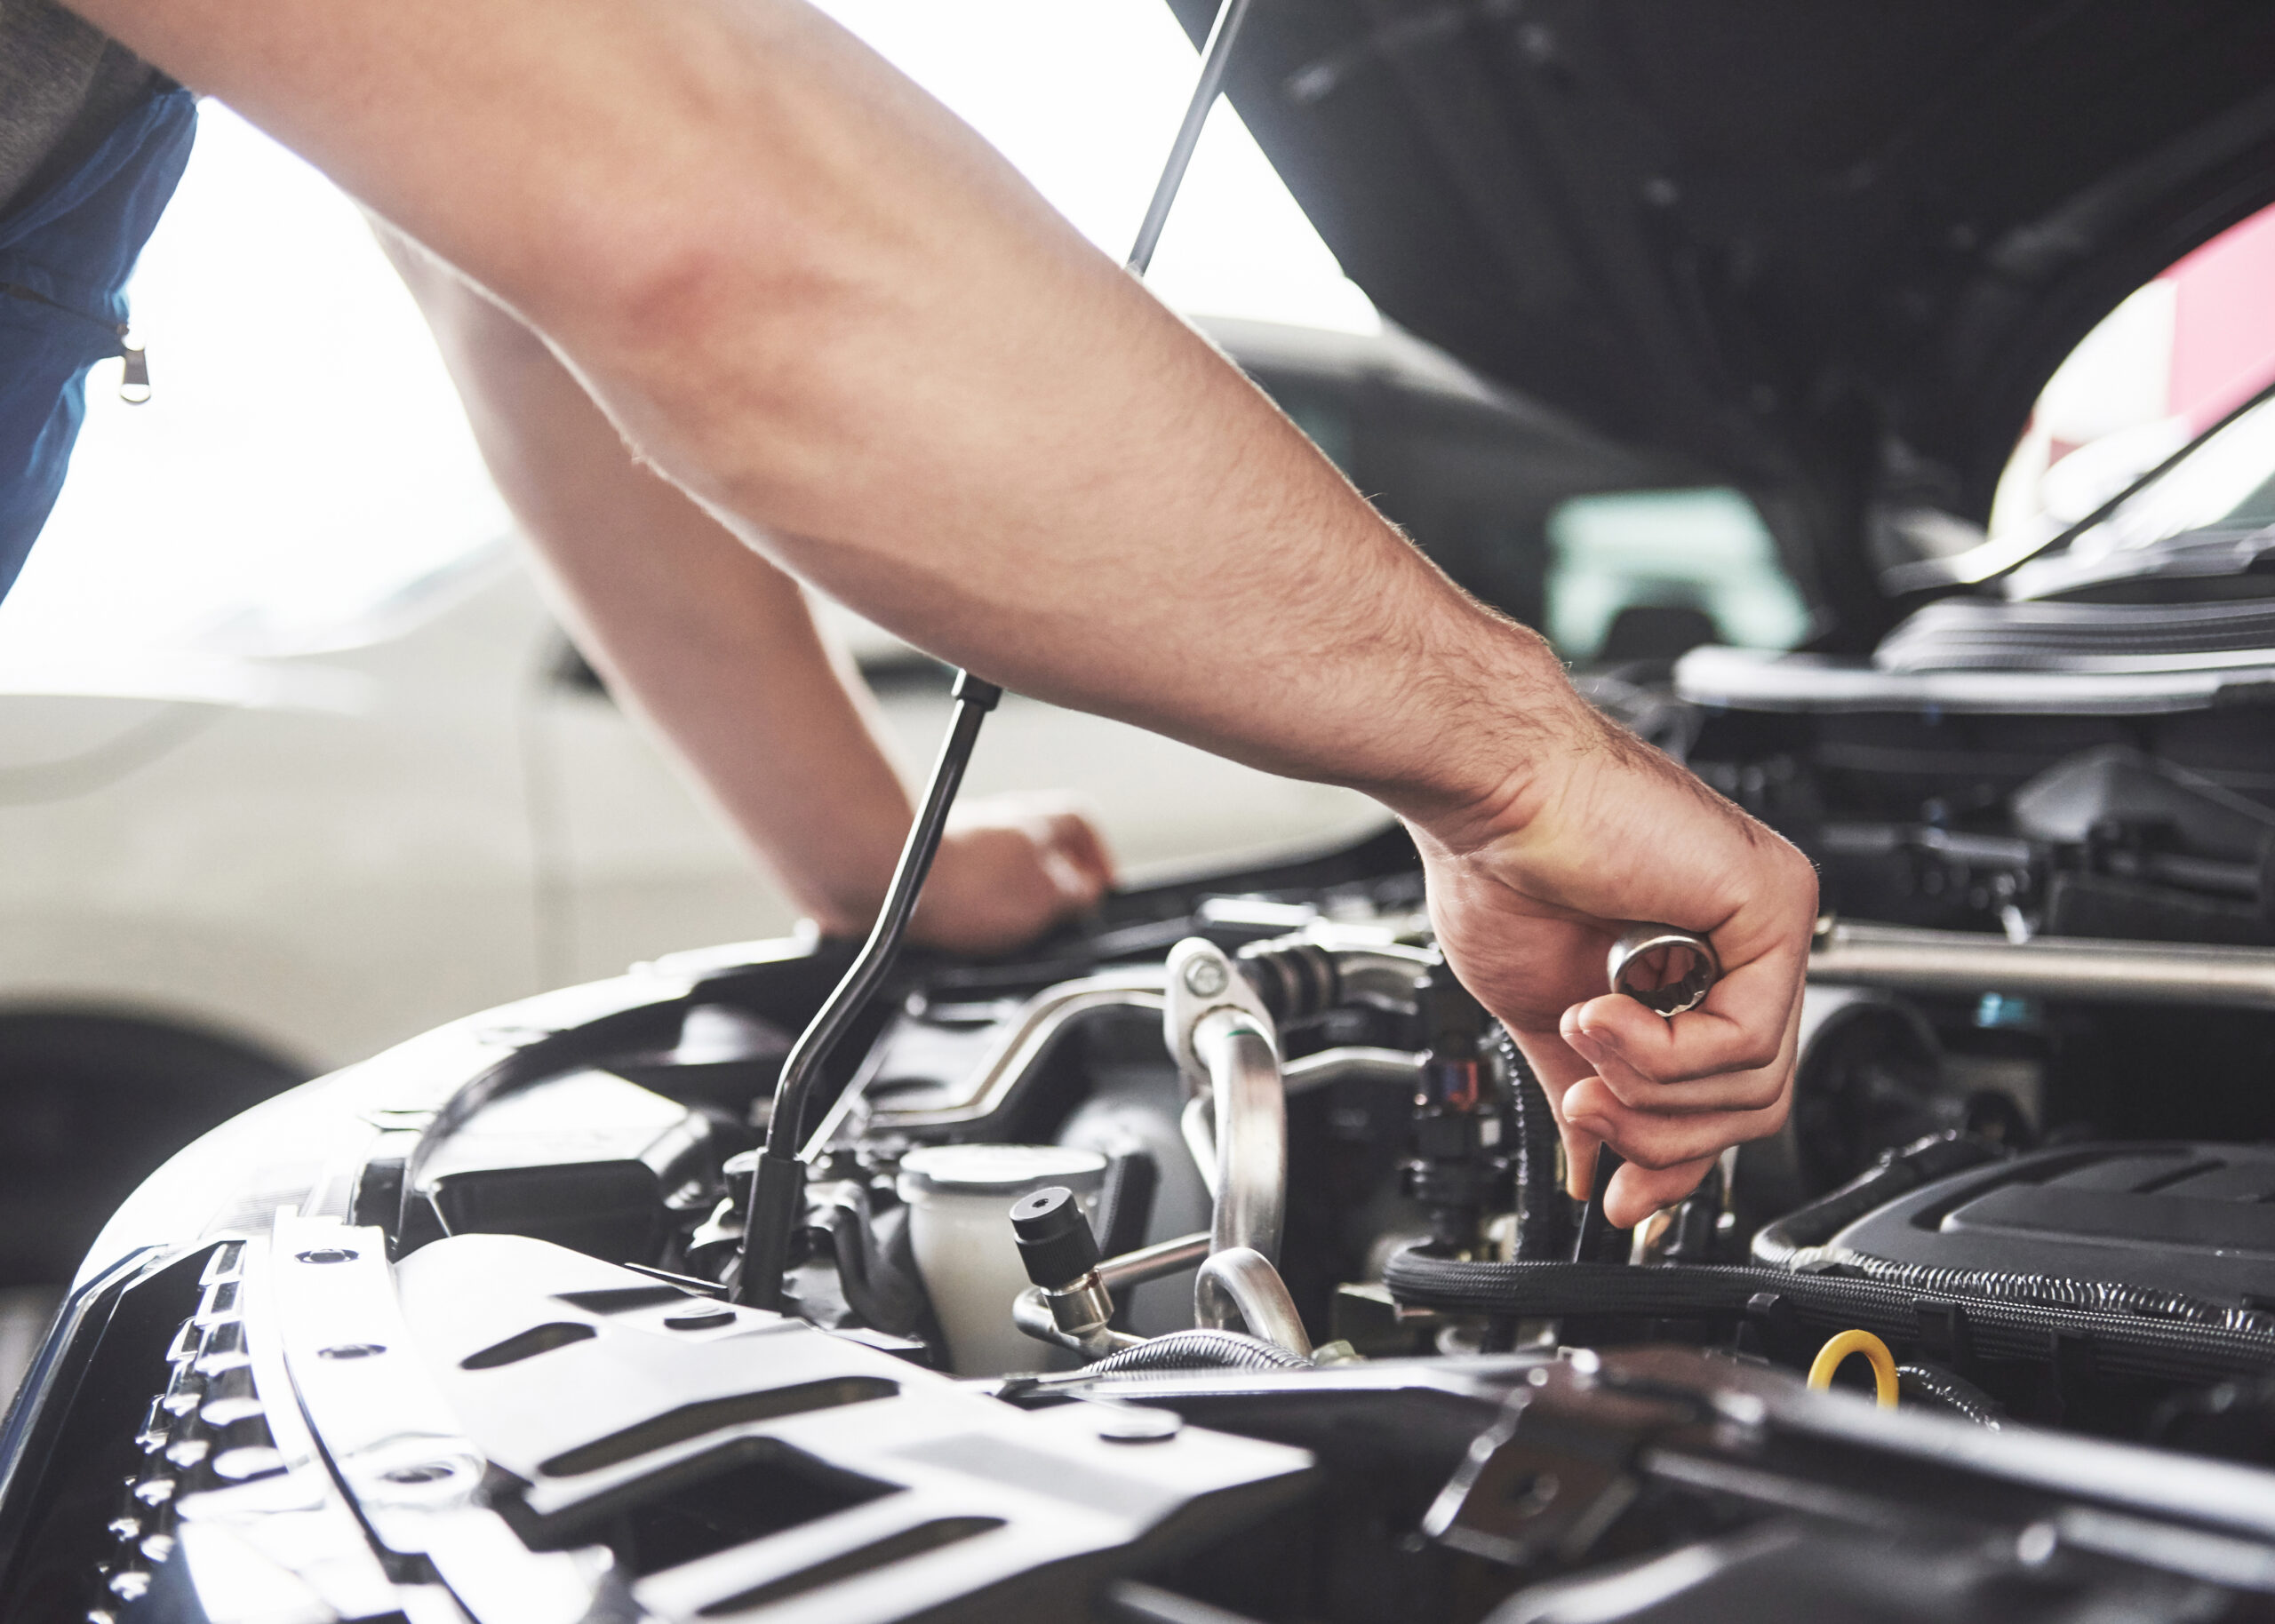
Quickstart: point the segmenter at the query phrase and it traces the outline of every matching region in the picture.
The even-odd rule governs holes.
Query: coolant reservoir
[[[1107,1164],[1098,1152],[1054,1145],[964,1144],[923,1148],[911,1152],[902,1159],[898,1189],[909,1208],[914,1255],[948,1344],[953,1370],[958,1376],[981,1376],[1053,1367],[1053,1349],[1017,1331],[1011,1316],[1014,1299],[1029,1285],[1008,1215],[1013,1203],[1034,1190],[1057,1185],[1074,1190],[1091,1221]]]

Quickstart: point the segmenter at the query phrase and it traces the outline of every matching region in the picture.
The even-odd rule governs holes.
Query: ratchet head
[[[1716,952],[1706,937],[1670,926],[1647,923],[1633,926],[1614,943],[1608,959],[1608,981],[1612,992],[1626,994],[1667,1019],[1699,1006],[1722,972]]]

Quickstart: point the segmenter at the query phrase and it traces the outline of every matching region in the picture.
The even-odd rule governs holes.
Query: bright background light
[[[57,650],[180,641],[256,619],[276,631],[325,623],[499,534],[507,524],[424,327],[350,202],[320,175],[219,105],[208,102],[191,166],[131,287],[138,338],[148,346],[155,395],[140,408],[117,401],[116,362],[99,368],[89,384],[89,417],[63,497],[14,592],[0,608],[0,656],[12,665]],[[1081,230],[1118,258],[1133,235],[1191,87],[1195,54],[1161,0],[832,0],[827,8],[992,139]],[[1347,281],[1235,116],[1218,107],[1154,261],[1153,287],[1179,309],[1371,331],[1380,325],[1364,296]]]

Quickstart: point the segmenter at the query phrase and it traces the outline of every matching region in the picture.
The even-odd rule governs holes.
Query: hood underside
[[[1753,493],[1853,641],[1868,641],[1888,619],[1865,567],[1864,543],[1875,514],[1930,509],[1979,522],[2040,385],[2074,343],[2134,287],[2275,195],[2275,10],[2235,0],[1260,0],[1248,21],[1227,81],[1238,109],[1348,273],[1391,318],[1480,370],[1632,444],[1674,454]],[[1170,0],[1189,33],[1205,33],[1214,0]]]

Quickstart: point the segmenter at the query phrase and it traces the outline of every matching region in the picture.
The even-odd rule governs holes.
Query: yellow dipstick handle
[[[1813,1390],[1828,1390],[1837,1369],[1849,1356],[1861,1353],[1867,1357],[1873,1372],[1878,1405],[1883,1408],[1896,1408],[1900,1386],[1895,1360],[1884,1341],[1863,1329],[1851,1329],[1835,1335],[1823,1346],[1811,1365],[1807,1385]]]

